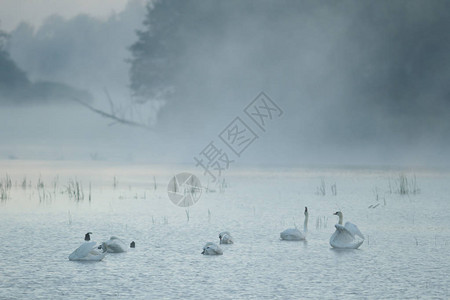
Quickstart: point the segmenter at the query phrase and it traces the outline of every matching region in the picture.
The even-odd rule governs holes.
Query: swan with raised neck
[[[343,215],[341,211],[338,211],[333,214],[339,216],[339,220],[338,224],[342,225],[343,223]]]
[[[304,227],[304,232],[307,232],[308,230],[307,226],[309,217],[309,215],[307,207],[305,207],[304,216],[305,214]]]

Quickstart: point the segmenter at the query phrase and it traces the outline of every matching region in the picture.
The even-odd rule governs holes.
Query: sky
[[[0,159],[110,160],[191,163],[211,141],[220,146],[223,151],[230,151],[219,135],[238,117],[259,136],[240,156],[229,152],[238,164],[298,166],[316,165],[450,166],[450,89],[447,82],[450,77],[450,3],[446,1],[397,0],[393,1],[292,1],[286,0],[236,1],[158,1],[150,15],[152,33],[145,51],[148,59],[136,65],[141,68],[140,78],[154,94],[143,102],[136,103],[136,91],[131,90],[131,46],[138,41],[137,29],[145,33],[145,2],[140,0],[128,1],[18,1],[0,0],[1,29],[11,34],[7,47],[10,59],[3,70],[7,80],[16,80],[18,88],[14,92],[6,93],[13,83],[0,86],[0,123],[0,139],[8,142],[0,144]],[[245,109],[262,90],[284,111],[280,118],[274,118],[263,131],[245,114]],[[102,116],[88,107],[118,114],[136,123],[149,125],[150,130],[120,124]],[[89,107],[65,100],[82,97]]]
[[[97,17],[105,19],[112,13],[121,11],[126,7],[127,0],[46,0],[0,0],[0,11],[1,29],[8,31],[14,29],[19,23],[25,21],[35,26],[41,25],[45,18],[51,15],[56,14],[63,16],[65,18],[71,18],[81,13],[85,13]]]

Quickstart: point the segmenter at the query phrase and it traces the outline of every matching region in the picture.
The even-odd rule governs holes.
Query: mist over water
[[[13,96],[1,98],[1,139],[8,141],[0,146],[0,156],[28,159],[90,159],[89,153],[96,153],[105,160],[122,160],[188,162],[224,129],[262,90],[271,97],[285,112],[240,159],[240,163],[264,165],[355,165],[448,166],[450,100],[448,84],[450,65],[447,54],[450,49],[448,33],[450,8],[447,1],[339,1],[227,1],[204,3],[200,1],[155,1],[149,19],[155,23],[154,32],[155,45],[167,45],[160,54],[168,66],[151,65],[147,68],[165,75],[161,86],[173,90],[171,94],[142,106],[135,107],[129,79],[131,53],[129,49],[138,39],[136,30],[145,30],[146,9],[143,1],[129,1],[123,10],[103,19],[84,14],[68,18],[51,15],[40,25],[29,25],[26,19],[10,32],[7,48],[11,59],[35,86],[25,100]],[[129,119],[152,125],[150,131],[117,124],[53,92],[44,91],[40,97],[32,97],[39,92],[41,81],[66,85],[68,94],[87,95],[84,99],[94,107],[109,112],[108,94],[114,105]],[[53,91],[51,83],[46,89]]]
[[[448,280],[450,231],[449,173],[450,127],[450,1],[438,0],[327,1],[255,0],[204,1],[196,0],[116,0],[112,1],[66,0],[1,0],[0,5],[0,229],[0,298],[110,298],[117,299],[243,298],[274,299],[449,298]],[[89,263],[68,260],[70,253],[82,245],[87,231],[98,244],[115,235],[137,247],[121,254],[108,253],[103,260]],[[359,228],[366,239],[358,250],[340,251],[329,246],[339,211]],[[310,214],[306,242],[280,241],[280,231],[303,225],[305,206]],[[219,242],[218,233],[229,230],[236,243],[223,246],[223,255],[211,257],[200,254],[206,242]],[[221,177],[215,182],[202,164]],[[185,208],[186,199],[196,203]]]

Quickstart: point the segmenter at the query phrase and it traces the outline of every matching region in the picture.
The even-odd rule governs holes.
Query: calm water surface
[[[209,297],[220,299],[252,298],[256,299],[349,298],[381,298],[404,299],[429,298],[444,299],[450,297],[450,197],[449,173],[418,170],[405,172],[411,183],[414,173],[420,193],[405,195],[396,194],[400,170],[342,169],[310,169],[267,171],[241,170],[227,176],[228,187],[221,193],[218,187],[216,192],[204,193],[198,203],[187,211],[172,204],[166,194],[166,184],[177,171],[185,171],[182,167],[166,168],[159,166],[109,166],[105,163],[87,164],[2,162],[2,177],[7,171],[13,183],[8,199],[0,203],[0,299],[42,298],[47,299],[111,298],[115,299],[146,298],[171,299]],[[84,234],[92,230],[92,240],[100,242],[115,234],[128,242],[136,241],[136,248],[121,254],[108,254],[102,262],[70,262],[67,256],[83,242]],[[337,251],[330,248],[329,243],[337,218],[331,214],[342,209],[345,219],[356,224],[367,238],[359,250]],[[303,227],[304,205],[310,210],[309,229],[306,242],[287,242],[279,240],[279,233],[290,226]],[[235,239],[235,245],[223,245],[224,255],[212,257],[200,255],[203,245],[209,241],[218,242],[218,232],[229,230]],[[71,200],[65,191],[71,178],[83,183],[84,201]],[[45,198],[36,187],[39,176],[44,184]],[[326,195],[318,195],[321,179],[325,181]],[[32,187],[20,187],[25,175]],[[336,183],[337,195],[332,195],[330,187]],[[90,202],[88,199],[90,182],[92,187]],[[155,191],[153,175],[158,183]],[[112,185],[116,176],[117,186]]]

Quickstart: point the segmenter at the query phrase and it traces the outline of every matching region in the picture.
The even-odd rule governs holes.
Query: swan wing
[[[339,224],[335,224],[336,232],[337,232],[340,239],[344,240],[353,240],[354,238],[354,234],[345,227]]]
[[[335,224],[336,229],[335,233],[331,236],[330,241],[331,246],[332,246],[336,248],[346,248],[354,242],[354,238],[352,234],[343,226],[339,224]]]
[[[219,246],[215,245],[214,246],[210,246],[210,248],[212,248],[213,253],[217,255],[222,255],[223,253],[223,251]]]
[[[106,251],[104,252],[101,251],[96,248],[94,248],[87,256],[79,260],[86,261],[100,261],[104,258],[107,253]]]
[[[80,246],[74,251],[70,254],[69,259],[70,260],[77,260],[81,259],[85,257],[92,251],[96,244],[96,242],[92,241],[93,242],[88,242],[84,243]]]
[[[118,253],[125,252],[127,251],[127,247],[125,243],[120,239],[116,237],[111,237],[111,239],[105,242],[106,248],[108,253]]]
[[[346,222],[345,227],[346,230],[351,233],[353,237],[356,236],[358,236],[364,240],[365,239],[364,235],[360,232],[359,228],[354,224],[350,222]]]
[[[216,245],[212,242],[208,242],[208,244],[207,242],[203,248],[204,249],[206,249],[208,246],[212,246]]]
[[[336,230],[333,234],[330,239],[330,244],[333,248],[344,249],[355,249],[359,248],[362,244],[364,240],[359,240],[361,239],[356,240],[354,236],[356,235],[352,232],[348,230],[349,229],[339,224],[335,224]]]

